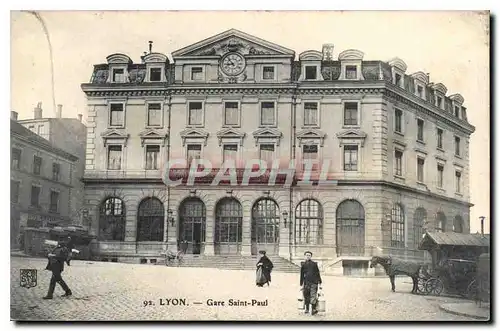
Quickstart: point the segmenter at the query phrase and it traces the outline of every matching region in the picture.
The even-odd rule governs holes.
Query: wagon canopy
[[[490,238],[489,234],[467,234],[451,232],[426,232],[423,237],[419,244],[419,249],[424,250],[430,251],[435,249],[444,248],[444,246],[448,246],[478,248],[484,248],[486,252],[489,250],[490,242]]]

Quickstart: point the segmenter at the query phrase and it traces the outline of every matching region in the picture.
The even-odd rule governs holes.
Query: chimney
[[[56,118],[61,118],[62,116],[62,109],[63,105],[59,104],[57,106],[56,114]]]
[[[485,237],[484,236],[484,221],[485,217],[483,216],[480,217],[481,221],[481,236]]]
[[[77,116],[79,121],[82,122],[82,114],[78,114]]]
[[[18,119],[18,113],[14,111],[11,111],[11,120],[17,121]]]
[[[153,41],[149,41],[149,52],[151,55],[152,51],[152,47]]]
[[[43,117],[42,114],[42,102],[38,102],[37,106],[34,109],[34,119],[41,119]]]
[[[334,44],[325,44],[322,46],[322,50],[323,60],[326,61],[333,61],[333,56]]]

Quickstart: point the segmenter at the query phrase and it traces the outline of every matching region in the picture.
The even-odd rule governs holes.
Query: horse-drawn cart
[[[445,293],[458,295],[472,299],[476,297],[479,283],[476,278],[477,270],[477,259],[479,255],[489,250],[489,236],[474,234],[445,233],[435,232],[426,232],[418,248],[429,251],[432,257],[432,265],[423,266],[419,271],[417,292],[421,294],[432,295],[439,295]]]

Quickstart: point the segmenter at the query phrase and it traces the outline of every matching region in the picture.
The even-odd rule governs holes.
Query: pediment
[[[145,63],[164,63],[168,62],[168,57],[165,55],[161,53],[150,53],[146,55],[143,57]]]
[[[119,53],[115,53],[106,57],[107,63],[110,64],[112,63],[117,64],[132,64],[133,62],[130,57],[124,54]]]
[[[337,138],[342,139],[362,139],[366,138],[367,134],[364,132],[360,130],[346,130],[342,131],[337,134]]]
[[[364,53],[361,51],[354,49],[349,49],[340,53],[338,56],[339,61],[348,60],[362,60],[364,56]]]
[[[402,71],[402,72],[406,72],[407,68],[407,66],[405,62],[401,59],[396,57],[397,58],[394,58],[389,61],[388,60],[389,65],[390,65]]]
[[[209,133],[206,131],[201,129],[193,128],[189,128],[180,132],[180,136],[184,138],[187,137],[196,137],[205,138],[209,136]]]
[[[360,130],[356,130],[353,129],[349,130],[345,130],[338,133],[337,136],[340,146],[353,143],[353,144],[360,143],[362,148],[364,145],[365,140],[367,136],[367,134],[366,133]]]
[[[221,131],[217,132],[217,137],[222,138],[234,138],[232,137],[238,138],[242,138],[246,136],[246,133],[240,131],[232,128],[226,128],[228,129],[219,130]]]
[[[464,99],[462,95],[458,94],[454,94],[449,97],[449,98],[454,101],[460,105],[462,105],[464,103]]]
[[[309,50],[302,52],[299,56],[299,60],[302,61],[321,61],[323,58],[323,53],[313,50]]]
[[[253,136],[256,138],[261,137],[272,137],[279,138],[282,136],[282,132],[276,129],[272,128],[262,128],[253,132]]]
[[[101,137],[106,138],[125,138],[125,139],[129,137],[129,134],[123,133],[115,129],[111,129],[101,133]]]
[[[321,146],[323,146],[324,140],[326,136],[327,135],[323,132],[317,129],[306,129],[297,133],[296,137],[300,141],[299,145],[317,142],[319,139],[320,145]]]
[[[443,85],[445,84],[439,83],[438,83],[434,85],[433,88],[438,91],[444,95],[446,95],[447,91],[447,88]]]
[[[180,132],[180,135],[182,139],[183,145],[184,146],[185,145],[187,140],[189,140],[202,141],[206,147],[206,145],[209,134],[207,131],[201,129],[195,128],[189,128]]]
[[[141,140],[141,145],[143,146],[145,142],[157,142],[161,144],[163,147],[167,135],[164,133],[154,129],[148,129],[139,133],[139,136]]]
[[[183,48],[171,53],[174,58],[189,56],[220,56],[231,51],[237,51],[244,55],[287,55],[294,56],[294,51],[243,32],[235,29],[231,29]]]
[[[429,82],[429,78],[426,74],[421,71],[419,71],[417,72],[412,74],[411,76],[416,79],[426,84],[430,83]]]

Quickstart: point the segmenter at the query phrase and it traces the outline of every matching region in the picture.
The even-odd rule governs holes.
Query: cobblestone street
[[[62,291],[57,284],[54,300],[41,300],[47,291],[51,273],[44,270],[47,260],[11,257],[11,318],[17,320],[185,320],[398,320],[446,320],[475,321],[469,318],[452,315],[439,310],[438,303],[453,302],[459,299],[427,297],[410,294],[411,286],[407,278],[397,278],[396,283],[396,293],[390,292],[390,281],[386,278],[354,278],[327,276],[323,277],[327,311],[316,316],[305,315],[297,309],[298,275],[281,273],[274,273],[271,287],[257,288],[254,284],[254,273],[250,271],[238,271],[192,268],[172,268],[160,266],[78,261],[73,261],[71,266],[64,269],[63,277],[74,293],[71,298],[61,298]],[[38,286],[27,290],[19,286],[20,278],[19,273],[21,268],[38,269]],[[269,302],[267,307],[228,306],[229,299],[247,301],[256,300]],[[173,306],[167,304],[167,299],[186,299],[186,305]],[[225,306],[207,306],[207,299],[225,302]],[[152,305],[144,306],[144,301],[151,301]]]

